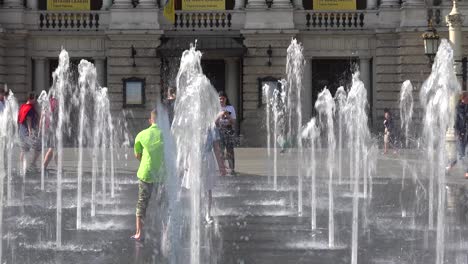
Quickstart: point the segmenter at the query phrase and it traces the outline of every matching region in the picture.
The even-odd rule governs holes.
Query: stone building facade
[[[380,0],[358,1],[358,11],[318,11],[313,9],[309,0],[234,0],[225,11],[187,11],[177,10],[175,23],[168,22],[163,15],[162,3],[151,0],[102,0],[92,11],[46,11],[42,0],[2,0],[0,4],[0,81],[7,84],[23,102],[28,92],[47,90],[51,83],[50,76],[62,47],[66,49],[74,61],[83,58],[90,60],[96,65],[100,85],[108,87],[113,111],[132,110],[134,130],[143,127],[146,112],[161,98],[164,89],[172,85],[177,69],[177,59],[190,43],[197,39],[202,52],[207,74],[217,89],[226,91],[238,113],[239,129],[245,146],[260,146],[265,144],[262,135],[265,110],[259,102],[259,79],[269,77],[279,79],[285,76],[286,50],[293,37],[303,44],[306,63],[303,80],[303,116],[308,120],[312,114],[315,95],[326,86],[332,90],[349,80],[349,68],[353,63],[359,65],[362,79],[368,89],[371,124],[375,131],[379,129],[384,107],[396,109],[400,87],[403,81],[409,79],[418,88],[429,73],[428,60],[425,56],[421,35],[428,27],[428,22],[431,18],[441,37],[448,37],[448,29],[445,23],[445,17],[452,9],[452,2],[445,0]],[[131,77],[143,78],[145,82],[145,104],[141,107],[130,107],[123,105],[123,79]],[[463,29],[463,54],[468,55],[468,19],[465,19]],[[468,3],[461,1],[459,5],[460,12],[468,15]]]

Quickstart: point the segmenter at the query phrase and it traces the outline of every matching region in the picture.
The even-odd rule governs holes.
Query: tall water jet
[[[317,205],[316,182],[316,155],[315,157],[316,151],[316,142],[320,134],[320,131],[316,123],[317,123],[316,119],[312,118],[308,123],[304,129],[302,133],[302,137],[310,142],[310,161],[308,170],[308,174],[311,178],[311,193],[310,197],[311,207],[311,229],[316,231],[317,225],[317,216],[316,209]]]
[[[157,123],[162,132],[164,147],[164,163],[166,174],[166,179],[165,183],[168,206],[167,209],[167,218],[162,231],[161,246],[163,255],[169,258],[169,264],[178,264],[177,255],[179,252],[181,244],[180,241],[183,241],[180,232],[183,222],[182,211],[180,207],[181,196],[181,184],[180,177],[177,177],[176,156],[177,158],[176,145],[171,130],[171,125],[169,121],[169,116],[166,110],[161,103],[156,104],[157,114]]]
[[[291,43],[287,49],[286,68],[286,85],[282,86],[286,93],[287,103],[287,126],[288,130],[286,139],[292,144],[290,145],[296,144],[298,156],[297,162],[298,188],[298,214],[302,216],[303,208],[302,188],[303,182],[302,177],[302,168],[303,160],[301,135],[302,123],[302,108],[301,103],[302,81],[305,62],[302,45],[298,43],[296,39],[292,39]]]
[[[455,114],[455,106],[451,101],[461,90],[454,70],[453,51],[448,41],[443,39],[438,49],[432,69],[431,74],[422,86],[420,94],[420,101],[425,111],[423,132],[425,137],[428,151],[428,162],[435,165],[431,165],[429,193],[429,228],[433,228],[433,207],[434,177],[437,177],[438,193],[436,252],[436,264],[440,264],[444,263],[445,223],[445,211],[446,187],[445,164],[447,155],[446,150],[446,133],[453,132],[453,125]]]
[[[91,216],[95,217],[96,211],[96,184],[99,167],[98,162],[99,156],[99,152],[103,153],[102,159],[103,163],[101,168],[102,184],[102,198],[104,199],[106,190],[105,186],[105,182],[106,170],[105,172],[106,165],[104,161],[106,160],[105,153],[106,137],[109,126],[111,121],[109,117],[110,111],[109,100],[107,94],[107,88],[98,88],[94,93],[94,109],[93,132],[93,139],[92,162],[92,183],[91,206]]]
[[[345,109],[346,113],[348,113],[348,118],[346,119],[347,133],[349,137],[349,151],[353,155],[355,163],[351,172],[353,183],[353,202],[352,219],[351,264],[358,264],[357,253],[358,255],[358,224],[359,194],[359,181],[360,175],[363,175],[364,168],[363,163],[364,156],[367,150],[366,149],[370,139],[370,133],[367,126],[368,122],[368,118],[366,113],[367,103],[367,92],[362,81],[359,78],[359,71],[353,74],[352,86],[348,94]]]
[[[405,138],[405,147],[408,147],[409,133],[409,129],[412,118],[414,102],[413,97],[413,87],[410,81],[406,80],[402,85],[400,92],[400,96],[399,101],[400,111],[401,127],[404,132]]]
[[[8,153],[14,153],[14,149],[15,145],[18,140],[18,130],[17,115],[19,107],[16,99],[13,92],[10,89],[9,92],[8,97],[5,98],[5,106],[2,113],[0,113],[0,141],[4,140],[3,141],[3,149]],[[7,189],[7,204],[11,201],[13,194],[14,189],[12,184],[13,164],[13,155],[6,155],[6,167]],[[1,158],[3,162],[2,166],[5,166],[4,155]]]
[[[335,103],[331,94],[329,90],[325,88],[323,91],[318,94],[317,100],[315,104],[315,107],[318,112],[320,116],[320,121],[321,127],[326,128],[327,142],[327,166],[329,177],[328,187],[329,199],[329,219],[328,223],[329,245],[330,248],[333,248],[335,244],[334,241],[334,207],[333,176],[333,172],[335,160],[334,156],[336,147],[334,125],[333,116],[335,109]]]
[[[59,64],[53,75],[53,85],[51,89],[51,96],[57,99],[58,107],[58,116],[56,129],[57,149],[57,201],[56,205],[57,209],[56,220],[56,246],[61,248],[62,210],[62,185],[63,163],[63,139],[65,126],[68,122],[69,117],[69,113],[66,101],[69,100],[70,91],[69,78],[69,58],[68,53],[64,50],[62,50],[59,56]]]
[[[51,122],[53,122],[51,113],[50,108],[50,104],[49,97],[46,91],[42,91],[38,98],[38,102],[41,107],[41,120],[40,124],[41,124],[40,128],[41,134],[41,190],[44,191],[45,171],[45,167],[44,162],[46,151],[46,145],[47,135],[52,131],[48,131],[49,129],[48,124],[50,125]]]
[[[78,94],[78,104],[80,107],[79,111],[78,130],[78,154],[77,177],[77,214],[76,225],[77,229],[81,229],[82,223],[82,187],[83,165],[84,140],[89,138],[88,125],[89,127],[89,120],[86,110],[92,105],[88,105],[89,101],[89,93],[93,93],[97,89],[96,76],[96,70],[93,64],[85,60],[81,60],[78,66],[79,77]]]
[[[181,58],[180,66],[176,81],[178,94],[175,104],[174,118],[172,128],[177,148],[177,163],[178,175],[183,175],[183,186],[190,189],[191,220],[190,235],[191,246],[190,253],[190,264],[196,264],[200,263],[200,248],[201,244],[200,229],[200,207],[202,186],[200,177],[202,165],[202,157],[204,148],[204,144],[209,130],[214,129],[214,124],[217,116],[220,111],[220,107],[219,98],[215,90],[207,78],[203,74],[201,66],[201,52],[196,50],[193,45],[189,50],[184,51]]]
[[[270,123],[271,109],[271,104],[270,102],[272,99],[270,95],[271,93],[270,89],[271,89],[270,85],[266,84],[262,87],[263,96],[265,97],[265,116],[267,140],[266,144],[267,146],[267,162],[271,161],[270,160],[271,154],[271,127]],[[268,174],[268,182],[270,185],[271,172],[269,169]],[[267,164],[267,167],[270,168],[269,164]]]
[[[345,114],[344,109],[346,102],[346,91],[345,91],[343,86],[340,86],[337,90],[335,94],[336,115],[338,115],[338,121],[337,119],[338,127],[338,142],[337,146],[338,152],[338,176],[339,182],[341,185],[342,181],[342,172],[343,174],[342,163],[343,141],[343,125],[345,118]]]
[[[271,110],[273,114],[273,184],[274,190],[277,190],[278,184],[278,147],[284,147],[285,136],[285,114],[286,94],[283,88],[285,85],[285,81],[281,79],[281,87],[276,87],[273,91],[272,97],[270,101],[271,106]]]
[[[404,132],[405,140],[405,147],[408,148],[409,138],[409,129],[413,113],[413,107],[414,103],[413,96],[412,91],[413,93],[413,87],[410,81],[406,80],[401,86],[399,102],[400,114],[400,118],[401,128]],[[400,202],[402,209],[402,217],[406,217],[406,210],[402,196],[404,189],[404,184],[406,176],[407,166],[407,158],[402,159],[402,187],[400,193]]]

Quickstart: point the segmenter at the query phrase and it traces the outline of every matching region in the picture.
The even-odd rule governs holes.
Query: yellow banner
[[[47,10],[66,11],[79,11],[90,10],[91,8],[91,0],[47,0]]]
[[[164,17],[172,23],[176,22],[175,21],[175,15],[174,0],[166,0],[166,4],[165,2],[163,13]]]
[[[313,0],[313,10],[356,10],[356,0]]]
[[[182,10],[191,11],[216,10],[225,10],[225,0],[182,0]]]

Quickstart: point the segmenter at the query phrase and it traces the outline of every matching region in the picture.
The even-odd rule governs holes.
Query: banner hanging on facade
[[[66,11],[79,11],[90,10],[91,8],[91,0],[47,0],[47,10]]]
[[[225,10],[225,0],[182,0],[182,10],[193,11],[200,11],[207,10],[205,11],[216,10]]]
[[[313,10],[331,10],[335,11],[344,10],[356,10],[356,0],[313,0]]]

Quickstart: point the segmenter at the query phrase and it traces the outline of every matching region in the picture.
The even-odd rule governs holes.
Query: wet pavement
[[[215,223],[206,226],[201,219],[201,263],[251,264],[274,263],[351,263],[352,195],[346,171],[340,184],[337,178],[334,182],[335,222],[335,245],[331,248],[328,243],[328,175],[322,172],[317,174],[317,229],[311,230],[310,179],[304,176],[304,205],[302,217],[297,214],[297,178],[294,174],[295,155],[286,153],[280,157],[278,189],[273,189],[269,166],[262,149],[237,149],[238,176],[220,178],[213,192],[214,201],[213,212]],[[154,194],[150,204],[151,211],[146,223],[146,238],[142,244],[128,239],[134,232],[135,218],[134,214],[137,193],[136,166],[135,161],[120,161],[116,172],[115,197],[111,199],[109,187],[103,197],[100,176],[97,183],[97,203],[96,216],[91,218],[91,183],[89,171],[84,175],[83,192],[83,229],[76,230],[76,174],[73,168],[74,152],[70,150],[67,154],[63,185],[62,246],[56,247],[56,191],[55,172],[52,168],[46,178],[45,191],[40,190],[40,174],[30,174],[23,180],[22,176],[13,175],[11,198],[7,196],[8,185],[5,180],[2,230],[2,263],[26,264],[51,263],[170,263],[170,259],[163,252],[162,244],[164,215],[159,214],[164,206],[158,196]],[[359,200],[358,263],[435,263],[436,247],[436,227],[428,227],[428,181],[424,174],[425,164],[420,158],[420,153],[409,152],[392,155],[379,155],[376,174],[372,183],[372,196],[365,198],[361,193]],[[445,227],[445,263],[468,263],[468,232],[467,223],[468,199],[467,184],[462,177],[461,168],[456,168],[447,175],[447,195]],[[188,226],[179,231],[185,239],[172,263],[189,263],[190,245]],[[403,173],[403,156],[408,158],[407,168]]]

